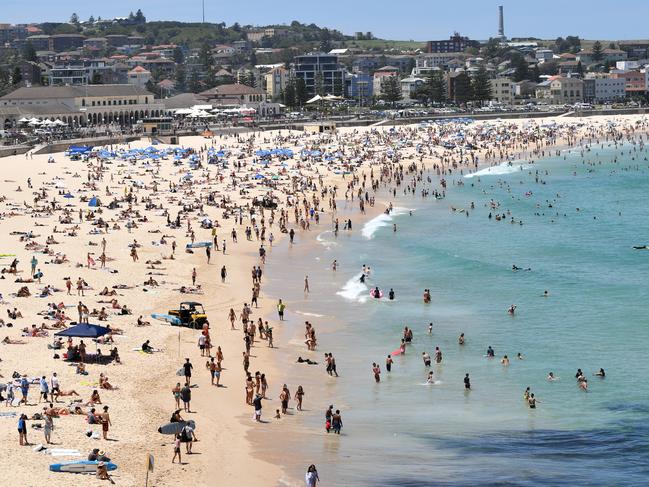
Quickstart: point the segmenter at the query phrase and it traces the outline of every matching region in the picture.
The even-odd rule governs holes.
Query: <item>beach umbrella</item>
[[[71,193],[67,192],[69,193],[66,193],[63,197],[67,199],[74,198],[74,197]]]
[[[99,201],[97,197],[92,197],[88,204],[89,207],[98,207],[99,205]]]
[[[107,334],[111,331],[109,328],[97,325],[92,324],[82,323],[75,326],[70,327],[60,332],[55,333],[55,336],[77,337],[84,338],[97,338]]]

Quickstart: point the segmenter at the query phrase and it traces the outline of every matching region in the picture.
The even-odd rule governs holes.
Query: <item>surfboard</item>
[[[84,473],[95,473],[97,469],[98,461],[93,461],[83,460],[81,461],[76,461],[64,462],[50,465],[49,470],[55,472]],[[105,465],[108,471],[112,471],[117,469],[117,465],[111,462],[104,462]]]
[[[398,349],[394,351],[389,355],[393,356],[402,354],[401,353],[401,349]]]
[[[179,434],[186,425],[188,425],[192,428],[195,429],[196,426],[193,420],[184,421],[172,423],[168,423],[158,428],[158,432],[162,434],[169,435],[174,435]]]
[[[186,248],[195,248],[212,247],[212,242],[206,241],[202,242],[197,242],[186,244]]]
[[[154,313],[150,315],[154,319],[161,320],[159,321],[164,321],[173,325],[180,325],[181,323],[180,319],[177,317],[171,315],[165,314]]]

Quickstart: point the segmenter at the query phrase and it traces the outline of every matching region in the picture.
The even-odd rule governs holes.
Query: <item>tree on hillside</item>
[[[21,83],[22,79],[23,79],[22,74],[22,73],[19,66],[16,66],[13,71],[11,80],[13,85],[15,86]]]
[[[603,58],[603,49],[601,44],[600,41],[596,41],[593,46],[592,51],[592,58],[593,60],[598,62],[602,60]]]
[[[188,86],[189,91],[193,93],[197,93],[201,91],[201,87],[198,72],[195,68],[191,73],[190,76]]]
[[[25,61],[37,62],[37,56],[36,51],[31,42],[32,41],[27,41],[23,49],[23,50],[22,54]]]
[[[179,64],[183,64],[185,59],[182,49],[178,46],[176,46],[173,52],[173,59],[175,63]]]
[[[320,35],[320,39],[319,50],[322,52],[327,53],[332,50],[331,38],[331,34],[329,30],[325,28],[322,31]]]
[[[296,97],[295,84],[293,80],[290,80],[287,84],[282,94],[283,104],[291,108],[296,106]]]
[[[538,65],[534,65],[530,71],[529,72],[529,79],[534,82],[538,83],[540,80],[540,71],[538,67]]]
[[[427,92],[429,97],[432,102],[441,103],[445,101],[446,97],[446,88],[445,84],[444,75],[441,71],[431,71],[428,75],[425,86]]]
[[[484,67],[480,67],[471,81],[472,99],[481,103],[490,100],[492,96],[491,84],[486,70]]]
[[[79,18],[77,14],[75,13],[73,13],[70,18],[70,19],[69,23],[72,24],[77,25],[79,22]]]
[[[333,95],[336,96],[343,96],[344,94],[344,89],[343,82],[342,78],[338,77],[335,77],[333,83]]]
[[[308,99],[308,95],[305,81],[301,78],[297,78],[295,82],[295,98],[297,106],[303,106]]]
[[[186,71],[184,65],[178,65],[176,69],[175,78],[175,85],[176,89],[180,92],[184,92],[186,88]]]
[[[514,77],[514,81],[518,82],[529,78],[529,68],[528,63],[523,56],[519,54],[514,57],[511,62],[515,70]]]
[[[317,72],[315,76],[314,82],[314,86],[315,94],[321,96],[325,95],[324,90],[324,83],[323,76],[321,72]]]
[[[214,59],[211,50],[211,46],[207,42],[203,44],[199,53],[199,62],[207,68],[211,67],[214,63]]]
[[[403,96],[401,88],[400,81],[398,76],[388,76],[383,79],[381,85],[381,89],[382,93],[381,97],[388,102],[394,104],[402,99]]]
[[[240,78],[240,83],[247,86],[254,88],[256,87],[256,80],[255,76],[253,72],[247,71],[249,72],[244,73]]]
[[[93,15],[91,15],[88,20],[88,23],[93,24],[95,23],[95,19]]]
[[[471,100],[473,96],[472,91],[471,81],[469,77],[466,73],[463,72],[458,74],[455,78],[455,88],[454,101],[458,104],[462,104],[467,102]]]
[[[138,9],[135,15],[134,20],[138,23],[146,23],[146,18],[143,13],[141,9]]]
[[[501,40],[494,38],[490,38],[484,46],[482,47],[482,51],[487,59],[492,59],[498,56],[501,50]]]

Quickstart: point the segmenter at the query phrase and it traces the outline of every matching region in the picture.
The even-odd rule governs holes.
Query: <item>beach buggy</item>
[[[180,309],[169,310],[168,314],[178,318],[179,322],[171,323],[179,326],[183,326],[197,329],[202,328],[204,324],[207,320],[207,316],[201,303],[195,302],[181,302],[179,308]]]

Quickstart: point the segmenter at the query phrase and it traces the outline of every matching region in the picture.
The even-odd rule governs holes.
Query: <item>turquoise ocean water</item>
[[[273,252],[290,259],[291,269],[269,266],[270,294],[289,300],[289,321],[283,334],[285,357],[307,356],[321,362],[323,352],[335,354],[341,378],[328,379],[323,367],[292,366],[291,373],[323,380],[326,397],[307,397],[312,413],[302,416],[307,433],[299,447],[302,454],[316,463],[327,485],[371,486],[479,485],[649,485],[649,319],[647,311],[649,251],[635,250],[631,246],[649,244],[649,153],[634,145],[565,151],[532,165],[505,167],[475,177],[450,176],[447,197],[442,200],[402,194],[393,202],[399,209],[391,218],[380,217],[349,234],[341,231],[336,239],[321,221],[317,247],[274,248]],[[343,413],[343,436],[334,438],[323,432],[324,410],[332,403]],[[385,355],[398,348],[404,325],[414,329],[414,339],[405,356],[397,357],[391,373],[385,372]],[[443,364],[433,366],[435,385],[425,385],[427,372],[421,357],[422,350],[432,354],[436,345],[443,351]],[[318,353],[307,353],[303,344],[303,320],[314,323],[319,337]],[[396,301],[370,299],[369,286],[396,290]],[[529,410],[521,396],[528,385],[540,400],[537,410]],[[578,367],[588,376],[589,392],[579,391],[574,376]],[[363,263],[373,268],[366,287],[357,281]],[[381,384],[374,384],[371,362],[378,362],[383,370]],[[308,273],[312,294],[304,300],[300,282]],[[421,299],[424,288],[430,288],[433,302],[426,306]],[[469,372],[473,389],[466,394],[462,378]],[[591,376],[602,366],[608,374],[604,380]],[[341,268],[334,274],[328,265],[337,258]],[[485,358],[488,345],[495,349],[496,359]],[[561,379],[553,383],[545,380],[549,370]],[[502,221],[487,218],[489,213],[507,215]],[[506,353],[512,361],[508,368],[499,363]],[[506,312],[510,304],[518,305],[515,317]],[[457,338],[465,332],[466,344],[460,348]],[[491,200],[501,203],[497,211],[488,207]],[[532,270],[512,272],[512,264]],[[429,321],[434,323],[432,336],[427,331]]]

